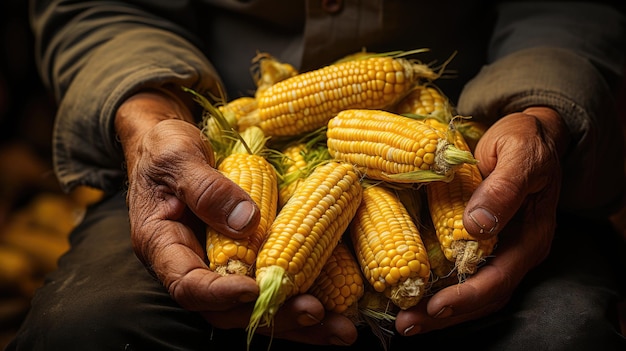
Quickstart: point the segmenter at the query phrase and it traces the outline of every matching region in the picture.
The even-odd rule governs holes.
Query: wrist
[[[193,116],[188,106],[174,94],[166,90],[144,90],[131,96],[123,102],[117,110],[114,122],[115,131],[125,153],[129,146],[135,144],[141,137],[144,133],[161,121],[169,119],[181,119],[193,123]]]

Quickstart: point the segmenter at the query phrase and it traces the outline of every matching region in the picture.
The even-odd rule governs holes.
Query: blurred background
[[[44,89],[35,70],[33,55],[33,40],[28,23],[26,0],[2,0],[0,4],[0,44],[2,48],[0,60],[0,312],[0,351],[5,346],[15,332],[28,309],[30,300],[36,288],[42,284],[44,275],[55,268],[58,257],[68,248],[67,235],[81,219],[86,206],[99,198],[99,191],[81,187],[71,194],[61,193],[51,168],[51,133],[55,107],[54,102]],[[614,216],[614,224],[626,236],[626,209]],[[622,89],[620,104],[622,120],[626,122],[626,89]],[[622,316],[626,316],[626,304],[621,305]],[[624,318],[622,328],[626,333],[626,323]]]
[[[36,288],[42,284],[44,275],[55,268],[58,257],[68,248],[67,235],[80,220],[86,205],[99,198],[99,193],[92,189],[81,188],[71,194],[61,193],[51,168],[51,133],[55,107],[54,102],[44,89],[34,68],[32,35],[28,24],[27,9],[28,0],[2,0],[0,4],[0,43],[1,47],[0,70],[0,350],[10,340],[28,309],[30,300]]]

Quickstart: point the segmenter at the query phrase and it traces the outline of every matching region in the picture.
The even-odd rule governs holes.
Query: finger
[[[477,238],[485,238],[497,235],[515,214],[528,194],[532,191],[537,191],[540,187],[535,179],[543,170],[543,151],[536,119],[522,114],[516,114],[501,119],[488,130],[478,144],[475,154],[479,161],[478,167],[485,178],[474,192],[465,209],[463,224],[468,232]]]
[[[259,326],[255,332],[268,335],[273,332],[281,332],[296,329],[321,323],[325,315],[324,309],[320,302],[311,295],[299,295],[288,300],[279,309],[273,320],[271,327]],[[244,328],[248,326],[253,308],[252,303],[245,306],[240,306],[235,310],[231,310],[227,317],[219,312],[207,311],[202,314],[215,326],[222,329],[239,328]]]
[[[315,345],[340,345],[344,346],[353,344],[359,335],[354,324],[354,323],[344,316],[336,313],[328,313],[326,317],[319,323],[307,327],[275,332],[273,336],[277,338]]]
[[[234,275],[224,277],[208,269],[203,258],[193,248],[199,245],[193,233],[184,225],[175,221],[163,221],[151,241],[150,257],[151,267],[172,296],[183,308],[194,311],[211,310],[216,311],[230,309],[241,304],[254,300],[258,295],[258,287],[254,279],[246,276]]]
[[[488,315],[504,306],[508,300],[510,289],[505,287],[510,284],[501,270],[491,266],[484,266],[476,274],[460,284],[453,285],[439,291],[431,297],[422,301],[414,308],[399,312],[396,318],[396,329],[401,334],[407,336],[444,328]]]
[[[320,301],[311,295],[303,294],[289,299],[280,307],[274,319],[274,329],[277,331],[283,331],[295,329],[320,323],[324,319],[325,311],[323,306]]]
[[[416,308],[398,313],[395,326],[401,334],[412,335],[446,327],[485,316],[504,307],[516,287],[528,271],[534,267],[547,256],[554,228],[554,220],[552,208],[556,207],[555,192],[548,190],[544,193],[538,194],[530,199],[529,204],[523,206],[522,211],[511,220],[506,230],[502,234],[496,254],[472,276],[461,284],[450,286],[438,292],[429,299],[421,302]]]
[[[356,341],[357,335],[356,326],[347,318],[337,313],[325,313],[323,307],[317,299],[310,295],[304,294],[289,299],[282,305],[274,318],[272,326],[262,326],[256,329],[254,333],[270,336],[276,339],[282,339],[318,345],[348,345]],[[222,329],[247,328],[252,310],[252,304],[247,304],[230,309],[227,313],[211,311],[202,312],[202,314],[213,326]]]

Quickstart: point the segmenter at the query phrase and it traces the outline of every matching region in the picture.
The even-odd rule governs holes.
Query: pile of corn
[[[273,317],[285,300],[297,294],[309,293],[317,297],[328,310],[348,315],[357,323],[368,323],[381,331],[388,327],[397,311],[415,306],[423,297],[449,285],[456,284],[475,272],[493,251],[497,239],[477,240],[464,230],[462,218],[465,204],[482,179],[471,150],[485,129],[465,118],[456,117],[452,105],[434,82],[440,75],[426,65],[401,55],[361,53],[316,70],[300,73],[291,66],[264,54],[255,62],[257,90],[254,95],[216,104],[188,89],[205,110],[202,126],[204,136],[214,150],[220,171],[248,191],[261,210],[262,220],[256,233],[245,241],[235,241],[208,227],[206,247],[210,268],[222,274],[245,274],[256,278],[260,291],[248,329],[249,342],[257,327],[271,325]]]

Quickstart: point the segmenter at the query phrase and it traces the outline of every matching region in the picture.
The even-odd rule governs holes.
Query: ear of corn
[[[448,122],[454,113],[454,110],[447,97],[440,92],[438,88],[431,84],[432,85],[417,85],[394,107],[393,111],[398,114],[415,114],[421,116],[430,117],[438,119],[444,123]]]
[[[293,136],[312,131],[324,126],[339,111],[352,108],[382,109],[395,103],[409,91],[413,85],[421,79],[435,79],[437,75],[425,65],[416,63],[403,58],[396,58],[388,56],[381,56],[347,61],[330,65],[316,70],[302,73],[274,84],[257,95],[258,107],[257,111],[241,121],[241,128],[251,125],[259,125],[268,136]]]
[[[476,164],[464,164],[454,171],[454,177],[448,182],[431,183],[425,187],[432,220],[441,248],[447,259],[454,263],[460,278],[475,273],[478,266],[487,256],[491,254],[497,242],[497,236],[486,239],[479,240],[470,235],[466,230],[463,224],[463,216],[466,205],[475,190],[482,181],[482,177]],[[446,127],[439,122],[432,122],[441,129],[446,128],[454,137],[454,142],[457,147],[469,151],[469,147],[460,133],[456,131],[452,125]]]
[[[440,248],[447,260],[454,263],[459,279],[475,272],[479,263],[487,256],[491,254],[497,241],[496,237],[483,240],[477,240],[467,233],[463,225],[463,214],[467,202],[482,180],[482,176],[476,164],[466,163],[454,170],[454,175],[449,182],[434,182],[425,187],[432,220]],[[438,110],[430,101],[448,101],[437,89],[425,87],[414,91],[419,91],[419,96],[416,92],[396,108],[398,112],[418,115],[424,123],[446,134],[449,141],[460,150],[470,152],[470,147],[457,127],[465,122],[462,117],[453,117],[451,107],[445,103],[441,104]],[[441,261],[437,248],[431,245],[429,251],[432,261],[436,262],[435,269],[438,282],[432,289],[439,289],[450,284],[452,280],[448,265]]]
[[[428,125],[423,122],[388,112],[375,110],[343,110],[328,122],[327,143],[329,152],[333,158],[356,164],[368,178],[400,183],[416,183],[451,179],[455,168],[464,163],[477,163],[470,151],[459,149],[448,141],[447,135]]]
[[[236,240],[220,233],[209,227],[206,232],[206,248],[209,261],[209,268],[221,274],[241,274],[252,275],[255,261],[259,250],[269,227],[276,217],[278,189],[276,171],[262,154],[264,142],[264,136],[261,130],[257,127],[248,129],[241,134],[242,139],[247,142],[244,148],[241,142],[233,144],[232,153],[224,158],[217,167],[219,171],[238,185],[249,194],[260,210],[261,220],[255,231],[248,238]]]
[[[257,103],[254,97],[247,96],[243,96],[230,101],[225,104],[218,107],[219,110],[229,123],[230,126],[236,129],[238,128],[239,122],[240,119],[252,112],[257,108]]]
[[[462,135],[464,142],[468,145],[470,150],[474,150],[477,143],[486,130],[486,126],[480,122],[474,121],[467,117],[457,116],[454,108],[447,97],[441,91],[438,87],[431,83],[427,85],[417,85],[393,108],[393,112],[402,115],[409,115],[413,118],[417,118],[436,127],[441,124],[446,125],[453,123],[455,129]]]
[[[344,314],[356,323],[358,320],[358,300],[364,295],[364,283],[359,265],[350,249],[346,243],[340,242],[334,249],[331,255],[308,292],[319,299],[324,306],[326,310]]]
[[[455,263],[458,274],[462,277],[466,275],[475,273],[478,266],[493,250],[497,241],[496,235],[488,239],[479,240],[470,235],[466,230],[463,224],[463,215],[466,204],[474,191],[483,179],[476,166],[467,164],[456,170],[454,178],[449,183],[430,183],[426,188],[428,203],[439,242],[447,259]]]
[[[256,265],[256,278],[260,291],[259,296],[255,304],[248,328],[248,345],[258,325],[271,325],[274,316],[278,309],[286,299],[297,294],[306,292],[311,286],[342,236],[354,214],[361,200],[362,192],[359,175],[354,166],[348,163],[331,161],[317,167],[296,190],[292,197],[279,212],[269,231],[267,238],[257,258]]]
[[[350,226],[350,235],[364,275],[376,291],[381,292],[390,298],[392,302],[402,309],[406,309],[415,305],[423,296],[430,274],[430,268],[428,258],[417,227],[412,218],[396,194],[389,189],[379,185],[365,186],[362,201]]]
[[[427,291],[432,294],[441,289],[459,282],[458,276],[455,273],[455,267],[454,263],[447,259],[443,252],[437,236],[430,220],[427,221],[429,222],[420,228],[421,237],[427,251],[428,257],[430,263],[431,273],[430,283]]]
[[[426,293],[431,294],[445,287],[458,282],[457,276],[454,272],[454,263],[448,260],[445,256],[442,250],[429,214],[428,206],[424,206],[427,202],[423,198],[425,195],[422,187],[418,189],[403,189],[397,193],[400,200],[407,210],[416,224],[420,233],[421,238],[427,253],[431,273]]]
[[[279,182],[279,208],[281,208],[289,199],[303,180],[319,165],[331,159],[326,146],[325,133],[317,133],[307,140],[299,140],[285,146],[282,150],[282,157],[280,158],[278,168],[280,177]]]
[[[296,75],[299,73],[292,65],[284,62],[281,62],[269,54],[265,53],[259,53],[253,60],[252,73],[257,89],[255,95],[263,94],[267,89],[276,83]]]

